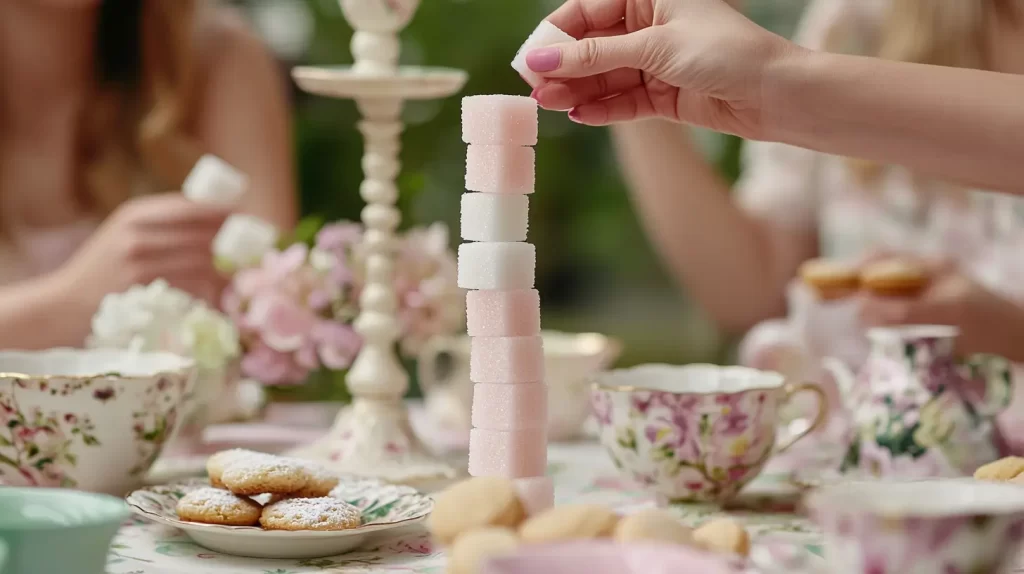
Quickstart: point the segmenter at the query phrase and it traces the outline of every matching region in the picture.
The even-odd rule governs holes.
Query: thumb
[[[530,51],[526,56],[527,66],[533,71],[545,77],[558,78],[579,78],[592,76],[622,68],[627,68],[643,70],[650,64],[654,38],[648,28],[634,33],[602,37],[589,37],[575,42],[559,44]]]

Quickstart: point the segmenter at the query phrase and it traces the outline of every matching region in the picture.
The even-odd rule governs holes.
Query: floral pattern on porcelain
[[[831,571],[837,574],[993,574],[1009,571],[1018,546],[1024,537],[1024,516],[955,515],[920,518],[903,517],[898,518],[838,511],[830,509],[816,516],[826,539],[826,554],[831,565],[841,567]]]
[[[17,375],[0,375],[0,482],[13,486],[67,487],[109,492],[123,492],[137,484],[159,454],[164,444],[176,427],[178,414],[191,384],[191,368],[150,377],[124,377],[114,372],[93,377],[40,377]]]
[[[78,455],[71,451],[76,442],[83,447],[94,447],[100,444],[94,434],[95,426],[89,416],[69,412],[45,411],[39,407],[23,409],[14,393],[0,393],[0,482],[12,486],[20,485],[46,487],[77,487],[77,481],[66,473],[65,467],[76,465]]]
[[[600,438],[616,466],[639,484],[652,488],[670,502],[714,501],[729,499],[759,474],[771,454],[775,444],[777,413],[776,389],[762,389],[731,393],[687,394],[659,391],[620,392],[598,387],[592,391],[592,405],[600,430]]]
[[[869,362],[847,394],[855,422],[848,450],[841,467],[844,472],[854,471],[874,476],[913,478],[970,475],[973,470],[1006,454],[995,424],[995,416],[1009,405],[1012,389],[1010,362],[998,357],[977,354],[960,365],[953,360],[954,336],[904,336],[875,341]]]

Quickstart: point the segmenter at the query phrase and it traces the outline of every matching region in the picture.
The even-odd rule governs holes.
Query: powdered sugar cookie
[[[519,535],[523,541],[529,543],[550,543],[571,540],[578,540],[610,537],[615,529],[619,518],[611,509],[602,506],[585,504],[574,504],[555,507],[529,518],[520,526]]]
[[[307,475],[307,481],[304,487],[289,496],[297,498],[318,498],[328,496],[333,489],[339,484],[340,480],[338,476],[325,467],[312,461],[298,461]]]
[[[750,551],[750,540],[749,535],[743,526],[734,520],[727,518],[711,520],[697,528],[693,533],[693,537],[698,546],[709,551],[744,556],[748,556]]]
[[[920,294],[927,286],[929,278],[926,270],[917,264],[899,259],[887,259],[866,266],[861,273],[861,284],[868,290],[876,295],[887,297],[914,297]]]
[[[648,509],[626,516],[618,522],[614,532],[614,537],[616,541],[624,543],[643,541],[656,541],[689,546],[695,545],[692,529],[684,525],[669,512],[659,509]]]
[[[448,574],[479,574],[481,565],[485,560],[514,552],[519,545],[519,541],[514,532],[506,528],[487,527],[464,533],[457,537],[449,553],[448,564]]]
[[[981,480],[1000,481],[1009,481],[1023,474],[1024,472],[1024,458],[1013,456],[1003,458],[982,466],[977,469],[974,474],[974,478]]]
[[[430,529],[435,538],[443,544],[450,544],[459,534],[475,529],[490,526],[516,528],[526,515],[513,481],[497,477],[475,477],[451,486],[437,496],[433,512],[430,517]]]
[[[211,485],[220,488],[224,486],[221,480],[221,476],[227,465],[233,461],[259,457],[267,457],[271,455],[245,449],[231,449],[218,452],[210,456],[207,460],[206,469]]]
[[[229,461],[221,475],[221,480],[227,489],[236,494],[248,496],[263,494],[277,494],[288,495],[304,488],[308,481],[308,475],[301,462],[275,457],[245,457]]]
[[[858,268],[843,262],[825,259],[813,259],[802,264],[798,272],[802,281],[816,291],[822,300],[836,300],[855,294],[859,288],[860,280]]]
[[[270,530],[285,530],[294,531],[305,530],[332,531],[352,529],[361,525],[361,514],[357,508],[343,501],[327,497],[320,498],[291,498],[271,504],[264,508],[259,521],[264,528]]]
[[[261,506],[253,500],[244,497],[240,497],[226,490],[209,487],[194,490],[188,493],[179,500],[176,506],[176,513],[182,520],[212,524],[234,526],[254,526],[259,522],[262,510]]]

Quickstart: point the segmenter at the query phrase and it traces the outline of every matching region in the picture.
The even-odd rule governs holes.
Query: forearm
[[[614,128],[616,146],[638,210],[649,235],[671,271],[705,310],[723,327],[734,331],[743,330],[759,320],[782,313],[784,279],[780,267],[762,226],[732,202],[728,185],[707,163],[678,124],[655,120],[619,125]]]
[[[56,276],[51,275],[21,282],[0,288],[0,322],[4,327],[0,332],[0,348],[32,350],[63,346],[81,346],[90,329],[91,311],[81,302],[77,301],[63,288]]]
[[[912,169],[975,187],[1024,195],[1024,76],[894,62],[796,49],[767,72],[763,88],[762,138],[824,152],[904,165]]]

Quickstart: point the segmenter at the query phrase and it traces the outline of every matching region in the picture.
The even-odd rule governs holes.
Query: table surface
[[[134,517],[121,529],[112,547],[107,569],[108,574],[294,574],[321,573],[392,573],[443,574],[445,567],[444,553],[440,547],[434,545],[422,524],[386,533],[354,552],[329,558],[298,560],[276,560],[245,558],[220,554],[195,545],[183,532]],[[619,476],[601,447],[596,442],[550,445],[548,473],[556,483],[556,503],[594,503],[607,505],[623,513],[654,505],[654,500],[650,495]],[[813,526],[803,518],[791,513],[796,490],[781,479],[779,474],[769,472],[750,488],[742,508],[728,512],[744,521],[757,542],[777,541],[794,544],[814,554],[820,554],[819,536]],[[676,511],[684,522],[695,524],[724,511],[703,507],[675,507]]]

